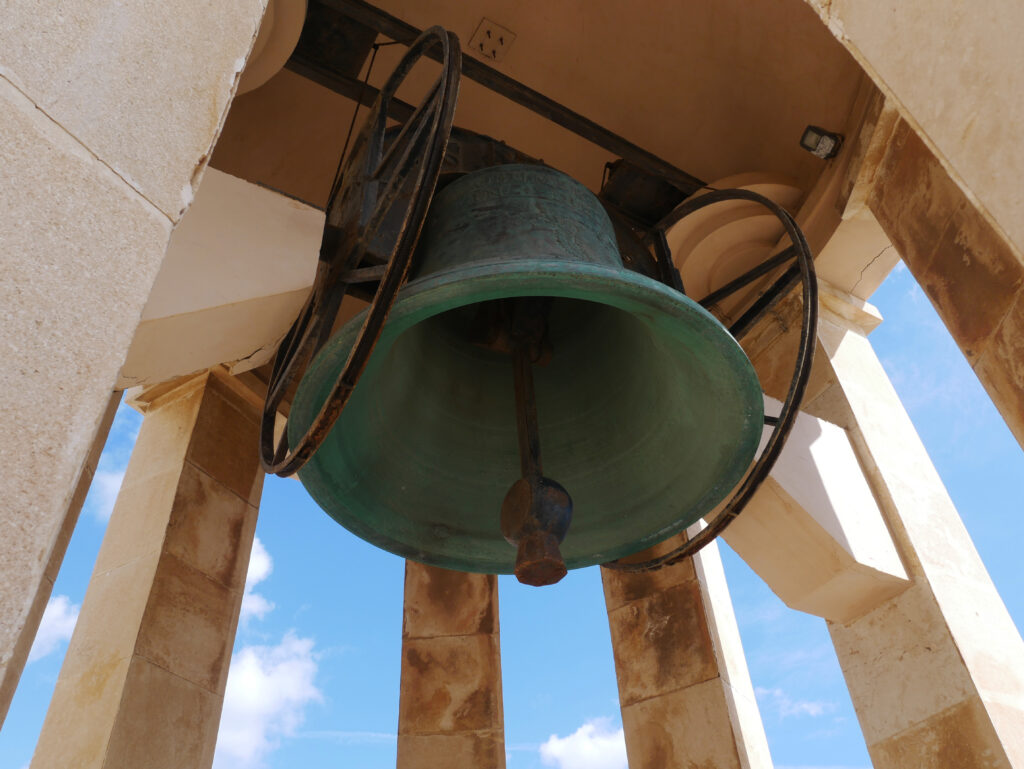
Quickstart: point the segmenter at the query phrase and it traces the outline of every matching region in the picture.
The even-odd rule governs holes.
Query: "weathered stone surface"
[[[187,460],[196,467],[211,476],[251,505],[258,505],[262,488],[264,474],[258,462],[259,428],[257,413],[244,397],[231,389],[215,384],[208,389],[197,419],[203,426],[202,433],[197,432],[189,445]]]
[[[1024,382],[1018,349],[1020,305],[1024,290],[1024,259],[1019,251],[1024,243],[1024,231],[1018,231],[1015,247],[965,193],[911,126],[901,119],[876,177],[876,183],[868,199],[871,209],[927,294],[1018,440],[1024,445]],[[993,148],[980,155],[1001,156]]]
[[[234,392],[235,385],[222,373],[209,373],[167,390],[151,401],[110,522],[44,725],[33,765],[34,769],[73,766],[91,769],[131,766],[210,766],[219,717],[257,510],[247,499],[258,496],[262,483],[253,437],[257,405]],[[224,478],[212,477],[190,458],[203,458],[205,467],[223,472]],[[211,456],[218,451],[241,459]]]
[[[108,739],[121,711],[122,695],[132,658],[135,638],[131,630],[137,628],[147,600],[156,565],[153,559],[141,558],[106,573],[95,573],[91,581],[60,673],[31,765],[35,769],[60,769],[71,766],[94,768],[102,766],[107,750]]]
[[[121,696],[133,658],[108,653],[93,660],[90,666],[83,670],[69,669],[69,676],[66,680],[63,673],[54,692],[54,700],[65,699],[69,707],[49,710],[30,766],[34,769],[65,769],[69,767],[101,767],[107,750],[110,732],[116,721],[121,704]]]
[[[407,561],[406,566],[397,766],[401,769],[423,769],[440,765],[453,769],[505,769],[504,733],[498,624],[497,581],[495,576],[458,572]]]
[[[1020,290],[1016,299],[982,354],[973,364],[974,371],[1005,419],[1007,424],[1019,442],[1024,446],[1024,290]]]
[[[244,584],[248,564],[242,543],[253,538],[256,516],[248,503],[231,492],[209,475],[189,463],[183,467],[177,485],[172,514],[167,529],[164,550],[226,588],[235,589]]]
[[[266,5],[266,0],[231,0],[206,4],[146,0],[126,4],[110,0],[70,0],[55,8],[50,3],[34,1],[2,10],[4,23],[0,29],[0,73],[9,78],[49,116],[175,221],[189,204],[227,110]]]
[[[111,733],[107,751],[112,760],[107,765],[111,767],[145,767],[149,769],[176,769],[209,767],[212,763],[223,697],[178,676],[141,657],[132,658],[125,681],[124,700],[131,708],[130,717],[119,717]]]
[[[601,572],[607,610],[611,612],[632,601],[643,598],[670,587],[694,580],[695,576],[693,560],[687,559],[677,564],[652,571],[634,573],[605,569]],[[665,554],[681,544],[685,539],[685,534],[680,534],[640,553],[622,560],[627,562],[635,560],[645,560]]]
[[[919,281],[933,303],[938,308],[945,323],[968,360],[973,361],[984,349],[989,339],[1009,309],[1024,283],[1024,268],[1004,242],[974,209],[965,206],[951,213],[949,226],[941,238],[931,259]]]
[[[707,626],[699,585],[693,580],[651,594],[610,612],[609,619],[619,684],[620,702],[624,706],[717,677],[718,669]]]
[[[94,567],[94,574],[102,574],[144,557],[155,560],[159,555],[167,522],[166,518],[158,514],[152,515],[140,514],[139,510],[159,510],[161,505],[168,510],[174,503],[178,482],[181,475],[180,470],[150,475],[144,482],[136,482],[127,471],[122,485]],[[146,543],[147,551],[140,550],[141,543]]]
[[[491,728],[501,714],[500,689],[496,682],[500,675],[495,639],[485,635],[444,636],[427,639],[405,639],[403,646],[403,671],[399,718],[401,732],[421,734],[482,730]]]
[[[709,608],[707,615],[708,627],[716,657],[732,733],[722,733],[722,739],[731,738],[736,746],[741,769],[772,769],[773,763],[746,660],[717,543],[713,541],[693,557],[697,579],[700,586],[704,605]],[[698,523],[687,530],[694,536],[703,525]]]
[[[602,568],[628,757],[632,767],[693,767],[697,758],[715,756],[717,769],[770,769],[772,762],[745,660],[717,547],[713,542],[691,558],[653,572],[638,575]],[[634,557],[642,561],[678,546],[685,536],[696,536],[703,524],[697,524],[683,534]],[[696,707],[700,712],[693,724],[676,722],[681,707]],[[691,729],[702,730],[702,745],[693,753],[688,745]],[[713,726],[703,726],[700,719],[713,710]]]
[[[717,769],[738,769],[741,765],[737,747],[730,730],[730,716],[723,693],[724,682],[718,677],[697,685],[675,691],[658,698],[639,702],[622,708],[623,727],[627,735],[627,754],[630,769],[691,769],[709,767]]]
[[[497,586],[495,575],[473,574],[423,565],[406,570],[403,636],[407,638],[425,638],[449,635],[495,634],[498,628]]]
[[[868,746],[874,766],[878,769],[895,769],[906,767],[917,769],[1010,769],[1014,765],[1009,762],[982,704],[979,698],[975,697],[934,715],[925,721],[917,724],[886,740]]]
[[[5,506],[0,519],[0,668],[6,668],[48,567],[84,462],[107,405],[116,375],[171,232],[169,220],[134,193],[0,76],[0,225],[0,245],[4,277],[0,284],[0,386],[6,394],[3,411],[5,434],[19,438],[0,444],[0,460],[7,469],[0,484]],[[7,32],[10,14],[4,14],[2,37]],[[40,419],[40,403],[46,403],[46,419]]]
[[[862,64],[880,88],[888,94],[943,158],[944,163],[1007,233],[1019,253],[1024,249],[1024,193],[1019,182],[1024,164],[1024,146],[1019,140],[1018,128],[1024,121],[1024,57],[1017,33],[1024,22],[1024,8],[1014,0],[993,0],[982,9],[953,0],[908,0],[896,4],[879,0],[810,0],[835,35]]]
[[[875,180],[868,197],[868,205],[901,256],[910,264],[923,265],[928,261],[949,223],[950,214],[965,203],[963,195],[935,159],[933,155],[907,123],[901,119],[896,125],[885,154],[875,176]]]
[[[240,598],[238,590],[233,591],[166,552],[159,559],[146,608],[141,620],[133,654],[145,658],[162,668],[173,671],[176,675],[213,692],[222,692],[226,679]],[[226,547],[238,546],[238,538],[231,539],[222,535],[221,544]],[[211,512],[216,516],[216,508],[211,505]]]
[[[866,738],[869,743],[882,741],[933,715],[972,696],[975,690],[937,606],[927,587],[919,584],[856,621],[845,625],[829,623],[828,627]]]
[[[437,735],[399,735],[397,765],[403,769],[436,769],[440,767],[471,767],[483,769],[503,769],[505,762],[504,740],[502,731],[490,733],[483,732]]]
[[[13,644],[10,656],[4,664],[0,664],[0,724],[4,720],[39,627],[40,622],[52,592],[53,586],[93,478],[109,430],[120,402],[120,393],[111,394],[100,425],[55,539],[50,555],[23,626]],[[6,608],[0,601],[0,610]]]
[[[850,434],[864,469],[884,503],[881,508],[915,586],[854,622],[829,627],[868,745],[877,745],[892,739],[889,753],[873,753],[876,768],[895,769],[910,766],[940,767],[957,765],[954,751],[951,764],[936,763],[947,750],[928,727],[914,737],[905,734],[929,723],[938,724],[946,712],[979,699],[983,707],[974,713],[989,724],[985,729],[965,728],[958,732],[964,750],[995,759],[1002,750],[1011,767],[1024,762],[1024,748],[1017,736],[1024,728],[1024,645],[922,445],[865,335],[841,316],[823,313],[818,333],[855,419]]]
[[[879,171],[869,204],[911,271],[925,290],[968,359],[975,359],[1006,313],[1024,279],[1024,266],[1005,241],[979,213],[910,126],[900,120],[888,153]]]

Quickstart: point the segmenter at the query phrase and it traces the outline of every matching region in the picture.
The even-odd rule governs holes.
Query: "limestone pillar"
[[[829,628],[875,769],[1004,769],[1024,767],[1024,644],[990,579],[942,483],[862,329],[855,324],[856,312],[837,313],[824,306],[818,335],[844,396],[850,434],[913,583],[909,589],[845,625],[829,621]]]
[[[696,766],[723,769],[771,769],[772,764],[716,544],[712,543],[691,559],[653,572],[632,574],[602,568],[603,580],[619,688],[621,711],[630,769],[689,769]],[[657,553],[679,541],[673,539],[646,552]]]
[[[0,207],[0,389],[4,394],[0,467],[0,666],[6,676],[31,619],[41,584],[55,567],[66,513],[174,226],[199,182],[263,12],[266,0],[226,0],[214,3],[168,3],[157,0],[69,0],[60,4],[3,3],[0,27]]]
[[[496,576],[451,571],[407,561],[406,567],[397,764],[398,769],[505,769],[504,733]]]
[[[1024,256],[1014,250],[947,173],[938,160],[907,123],[898,122],[868,199],[872,211],[937,311],[1020,444],[1024,445],[1024,277]]]
[[[259,403],[224,374],[210,372],[150,394],[143,424],[116,502],[31,764],[33,769],[146,767],[150,769],[204,768],[211,765],[263,479],[257,452]]]
[[[1019,126],[1024,118],[1024,47],[1020,46],[1019,31],[1024,23],[1024,6],[1016,0],[989,0],[982,4],[945,0],[806,0],[921,138],[926,142],[956,186],[966,191],[975,213],[993,223],[1019,255],[1024,251],[1024,200],[1019,181],[1024,171],[1024,144],[1020,140]]]
[[[121,391],[112,393],[75,488],[64,514],[56,540],[45,568],[37,585],[35,595],[31,597],[31,607],[18,634],[14,639],[9,656],[0,661],[0,724],[3,723],[29,654],[69,542],[90,487],[113,420],[121,399]],[[6,591],[0,599],[0,609],[7,613],[10,609],[6,602],[7,596]]]

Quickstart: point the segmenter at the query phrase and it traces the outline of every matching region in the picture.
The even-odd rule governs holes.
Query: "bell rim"
[[[566,557],[566,565],[570,570],[604,563],[633,555],[680,533],[710,513],[738,485],[753,462],[763,434],[763,394],[755,370],[739,344],[720,321],[689,297],[642,274],[598,264],[544,258],[535,260],[491,260],[464,264],[410,281],[399,292],[374,351],[374,357],[386,355],[392,343],[407,329],[444,312],[484,301],[515,296],[546,296],[595,302],[631,312],[637,307],[625,307],[613,298],[657,313],[647,319],[689,317],[689,329],[697,329],[712,342],[746,390],[745,417],[733,460],[692,508],[704,509],[696,518],[681,515],[661,529],[589,557]],[[479,563],[426,551],[391,537],[355,517],[343,522],[320,503],[312,476],[317,465],[312,460],[297,474],[309,493],[326,514],[357,537],[396,555],[426,564],[475,573],[512,574],[515,552],[511,546],[507,569],[489,559]],[[308,421],[294,418],[302,413],[304,393],[315,388],[304,388],[311,375],[325,367],[329,371],[340,358],[339,349],[347,356],[366,310],[353,317],[327,342],[309,366],[295,394],[288,426],[290,438],[304,430]]]

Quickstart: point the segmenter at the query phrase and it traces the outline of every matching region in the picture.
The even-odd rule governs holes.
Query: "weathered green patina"
[[[413,560],[468,572],[511,573],[517,555],[498,529],[502,499],[520,473],[511,358],[472,342],[476,303],[528,295],[554,297],[549,318],[550,362],[533,368],[545,474],[564,484],[575,502],[574,520],[561,549],[569,569],[597,564],[644,549],[682,530],[714,507],[741,478],[754,456],[763,427],[762,395],[753,368],[733,338],[710,314],[676,291],[621,266],[610,221],[595,197],[579,183],[545,166],[495,166],[464,176],[436,194],[421,240],[420,270],[400,293],[368,367],[333,430],[299,476],[315,500],[338,522],[368,542]],[[357,317],[337,333],[309,368],[292,403],[288,434],[300,437],[319,408],[347,356],[360,321]]]

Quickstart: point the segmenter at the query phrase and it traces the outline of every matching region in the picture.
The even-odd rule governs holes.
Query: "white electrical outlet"
[[[514,32],[486,18],[483,18],[470,41],[468,47],[470,51],[482,57],[496,61],[501,61],[517,35]]]

